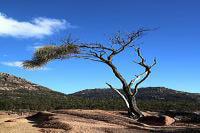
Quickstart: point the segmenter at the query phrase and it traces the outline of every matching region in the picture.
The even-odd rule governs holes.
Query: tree
[[[144,33],[149,30],[143,29],[139,29],[139,30],[125,34],[120,33],[122,32],[117,32],[114,36],[109,39],[111,43],[110,43],[106,45],[99,43],[78,43],[77,41],[73,41],[70,37],[62,41],[62,45],[56,46],[57,45],[52,45],[46,46],[37,50],[34,54],[32,60],[25,61],[22,65],[26,68],[31,68],[40,67],[44,65],[50,61],[57,59],[61,59],[78,58],[95,61],[103,63],[110,67],[112,71],[116,77],[121,83],[124,94],[123,94],[112,86],[111,84],[107,83],[106,83],[109,87],[117,92],[124,101],[126,105],[128,112],[129,116],[138,118],[144,115],[142,113],[137,106],[136,100],[135,97],[138,91],[138,86],[147,79],[151,72],[151,68],[156,65],[156,59],[154,59],[154,62],[150,65],[147,64],[145,59],[142,55],[141,53],[141,49],[134,44],[134,42],[144,34]],[[115,56],[121,53],[127,49],[128,48],[133,48],[135,51],[140,60],[139,62],[134,61],[134,63],[136,63],[140,66],[144,68],[144,72],[140,74],[135,76],[129,83],[118,70],[116,66],[113,64],[113,60]]]

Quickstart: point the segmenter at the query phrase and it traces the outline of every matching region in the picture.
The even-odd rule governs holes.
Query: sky
[[[72,93],[84,89],[103,88],[107,87],[106,82],[110,83],[117,88],[122,87],[119,81],[113,74],[109,67],[101,63],[77,59],[62,60],[58,60],[51,62],[42,68],[37,70],[27,70],[22,67],[21,63],[26,60],[30,59],[36,49],[51,43],[59,43],[61,39],[70,34],[73,38],[78,39],[83,42],[96,42],[109,44],[108,38],[117,31],[128,32],[134,31],[142,27],[156,29],[147,33],[135,43],[141,47],[143,54],[150,63],[155,56],[158,60],[157,65],[154,67],[150,76],[140,87],[149,87],[160,86],[188,92],[200,93],[200,37],[200,0],[19,0],[15,1],[9,0],[0,0],[0,67],[0,71],[12,74],[26,79],[33,82],[64,93]],[[134,51],[128,50],[117,57],[113,60],[119,70],[128,81],[135,77],[133,76],[143,71],[133,61],[135,58]]]

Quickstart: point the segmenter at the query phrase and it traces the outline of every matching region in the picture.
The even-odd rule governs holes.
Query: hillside
[[[51,90],[45,87],[32,83],[26,80],[19,77],[16,77],[16,76],[5,73],[0,73],[0,90],[5,91],[9,91],[18,90],[20,89],[33,91],[34,90],[42,90],[51,91]]]
[[[163,87],[148,87],[144,88],[140,88],[136,97],[138,102],[139,107],[144,110],[160,111],[165,110],[172,110],[191,111],[200,111],[200,94],[198,93],[191,93],[173,90],[174,89],[170,89]],[[120,105],[123,104],[123,103],[117,94],[113,90],[109,89],[85,89],[87,90],[82,90],[82,91],[71,94],[71,96],[84,98],[85,99],[89,99],[97,101],[108,100],[115,104],[113,104],[109,105],[114,107],[115,108],[116,103],[119,106],[124,107]],[[122,89],[120,91],[123,93]]]
[[[190,93],[186,92],[178,91],[171,89],[163,87],[147,87],[145,88],[140,88],[138,91],[137,98],[141,100],[152,100],[167,101],[165,100],[172,101],[191,101],[200,102],[200,93]],[[73,94],[71,95],[84,98],[95,99],[102,99],[115,98],[119,98],[119,96],[113,90],[109,89],[86,89]],[[123,93],[123,91],[121,90],[119,91]]]
[[[64,101],[68,100],[66,95],[52,90],[47,88],[30,82],[24,79],[5,73],[0,73],[0,110],[16,110],[21,109],[36,110],[40,110],[53,109],[63,104],[63,100]]]
[[[48,88],[32,83],[24,79],[8,74],[4,73],[0,73],[0,110],[42,110],[65,109],[69,109],[73,108],[75,109],[79,108],[84,109],[95,109],[118,110],[123,110],[125,109],[123,101],[110,89],[90,89],[84,90],[71,94],[67,95],[59,92],[54,91]],[[137,98],[139,107],[143,110],[161,111],[164,110],[175,110],[196,111],[200,111],[200,94],[196,94],[177,91],[170,89],[162,87],[150,87],[146,88],[141,88],[138,93]]]

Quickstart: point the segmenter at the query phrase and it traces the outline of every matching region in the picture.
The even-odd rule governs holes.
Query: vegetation
[[[122,88],[124,93],[123,94],[116,89],[110,84],[106,83],[110,88],[116,91],[123,100],[126,106],[129,116],[134,117],[139,117],[143,116],[140,110],[137,106],[136,100],[135,98],[138,91],[138,86],[147,79],[151,72],[151,68],[156,64],[156,58],[151,65],[146,64],[146,59],[142,56],[140,48],[135,45],[135,41],[143,35],[148,30],[144,29],[139,29],[139,30],[125,34],[122,34],[119,32],[110,38],[110,43],[106,44],[106,45],[98,43],[78,43],[74,41],[70,38],[68,38],[59,46],[52,45],[41,48],[36,51],[33,56],[32,60],[26,61],[22,64],[26,68],[31,68],[40,67],[53,60],[58,59],[78,58],[90,60],[99,62],[103,63],[109,67],[112,71],[116,78],[121,82]],[[124,52],[128,48],[135,50],[136,55],[140,60],[134,62],[145,70],[140,74],[135,76],[131,81],[127,81],[121,73],[117,68],[117,66],[113,63],[113,59],[118,55]]]
[[[82,93],[80,92],[71,95],[67,95],[53,91],[45,90],[41,90],[33,91],[27,90],[21,89],[23,90],[5,91],[0,91],[0,110],[26,111],[43,110],[66,109],[94,109],[117,110],[124,110],[125,106],[122,100],[116,95],[110,98],[111,93],[103,97],[97,94],[96,98],[92,98],[93,94],[88,94],[93,90],[87,90],[89,91],[87,96],[81,95],[77,95]],[[149,90],[156,90],[153,88],[150,89],[146,89],[144,92],[140,93],[143,97],[137,97],[138,101],[139,108],[142,110],[155,111],[166,111],[170,110],[187,111],[200,111],[200,102],[198,102],[199,95],[191,94],[185,97],[183,93],[177,93],[175,94],[180,95],[179,99],[170,93],[166,93],[166,97],[170,97],[167,101],[166,99],[161,100],[157,98],[149,98],[147,94],[150,93]],[[99,93],[103,94],[108,92],[102,89]],[[155,93],[154,95],[160,94],[159,93]],[[149,95],[153,96],[153,94]],[[105,89],[108,90],[110,89]],[[145,93],[146,90],[146,94]]]

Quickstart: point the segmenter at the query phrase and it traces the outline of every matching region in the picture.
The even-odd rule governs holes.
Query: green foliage
[[[57,46],[53,45],[47,46],[37,49],[33,56],[32,60],[25,61],[23,64],[24,67],[27,68],[31,68],[40,67],[44,65],[50,61],[56,59],[62,59],[70,57],[71,54],[75,54],[79,52],[79,48],[76,46],[72,44],[69,44],[65,45]]]
[[[19,90],[12,91],[0,91],[0,110],[16,110],[14,111],[21,110],[44,110],[65,109],[94,109],[115,110],[124,110],[126,109],[123,102],[120,98],[116,97],[107,97],[103,99],[101,98],[97,99],[87,98],[83,98],[70,95],[64,95],[64,94],[48,90],[42,90],[44,89],[37,91]],[[174,110],[187,111],[195,111],[200,110],[200,103],[197,103],[193,101],[173,101],[147,100],[138,100],[138,105],[141,110],[160,111]]]

